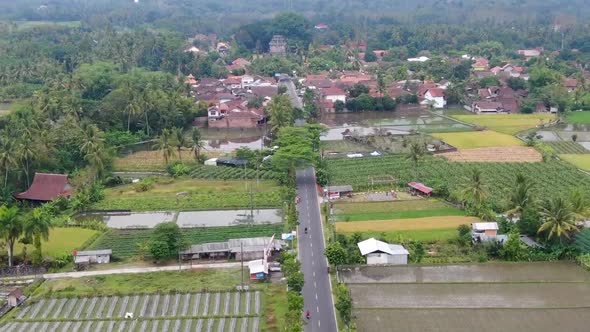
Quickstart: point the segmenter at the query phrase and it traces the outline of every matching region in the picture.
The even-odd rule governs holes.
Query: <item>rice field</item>
[[[500,162],[511,163],[534,162],[542,162],[542,155],[534,148],[530,147],[515,146],[513,147],[496,147],[484,148],[464,149],[452,152],[443,153],[438,155],[452,162]]]
[[[452,116],[456,119],[483,127],[502,133],[511,135],[549,123],[555,119],[555,115],[551,114],[495,114],[493,115],[458,115]]]
[[[340,270],[339,277],[347,284],[353,299],[353,314],[358,331],[389,331],[393,325],[396,331],[458,331],[462,332],[477,331],[491,332],[500,331],[528,331],[543,332],[566,331],[587,331],[590,323],[590,310],[587,305],[590,294],[590,273],[570,262],[546,262],[520,263],[498,263],[451,265],[397,266],[366,266]]]
[[[7,331],[66,331],[70,330],[81,331],[194,331],[223,332],[236,331],[251,332],[260,331],[261,303],[262,291],[232,292],[219,292],[187,293],[88,297],[76,298],[42,298],[37,302],[25,305],[18,310],[13,317],[0,327],[0,332]],[[133,313],[133,318],[125,319],[125,314]]]
[[[459,226],[464,224],[469,225],[480,220],[476,217],[458,216],[439,216],[435,217],[431,217],[406,219],[379,220],[371,221],[345,222],[336,222],[336,231],[340,233],[371,232],[383,232],[403,230],[422,230],[445,229],[455,229]]]
[[[566,141],[561,141],[557,142],[543,142],[552,148],[556,154],[586,154],[590,153],[590,152],[586,149],[580,144],[576,142]]]
[[[433,133],[432,136],[441,140],[459,149],[483,148],[488,147],[523,146],[524,142],[510,135],[503,133],[487,130],[486,131],[468,132],[444,133]]]

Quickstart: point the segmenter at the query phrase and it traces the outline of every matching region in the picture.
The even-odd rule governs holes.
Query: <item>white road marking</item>
[[[310,243],[310,247],[313,247],[313,243]],[[312,251],[312,253],[313,253],[313,252]]]
[[[315,278],[315,272],[314,270],[313,275]]]
[[[314,265],[314,261],[312,261],[312,265]]]
[[[314,288],[317,288],[317,284],[315,280],[314,281]]]
[[[311,251],[311,255],[313,258],[313,251]]]
[[[321,324],[319,319],[318,322],[318,327],[321,327]]]
[[[319,312],[319,306],[316,306],[316,310],[318,314]]]
[[[318,300],[318,296],[316,292],[315,296],[316,300]]]

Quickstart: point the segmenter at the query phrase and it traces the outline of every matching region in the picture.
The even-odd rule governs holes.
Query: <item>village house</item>
[[[575,91],[578,85],[578,83],[577,79],[571,78],[566,78],[564,81],[564,85],[567,91],[570,92],[570,93]]]
[[[433,190],[432,188],[427,186],[422,183],[415,182],[411,182],[406,185],[408,185],[408,189],[411,195],[415,196],[418,195],[431,196]]]
[[[407,61],[410,62],[425,62],[430,60],[431,59],[425,56],[419,56],[421,57],[412,58],[408,58]]]
[[[255,128],[264,121],[265,117],[263,110],[255,108],[250,108],[247,106],[248,102],[247,100],[238,99],[233,101],[224,103],[210,107],[208,110],[208,124],[209,128],[225,128],[230,129],[251,128]]]
[[[377,265],[386,264],[403,265],[407,264],[407,260],[410,252],[402,246],[395,244],[391,244],[371,238],[357,243],[362,256],[365,256],[368,265]]]
[[[223,85],[227,88],[231,90],[242,88],[242,78],[239,76],[229,76],[229,77],[221,81]]]
[[[503,113],[504,111],[503,106],[502,108],[502,103],[498,102],[490,101],[476,101],[472,103],[471,110],[473,113],[480,114]]]
[[[14,198],[21,201],[27,201],[37,203],[42,203],[52,201],[59,197],[69,198],[72,194],[72,188],[69,183],[67,175],[59,174],[35,173],[33,181],[27,191],[13,194]]]
[[[518,54],[524,57],[527,61],[531,59],[532,58],[538,57],[542,54],[543,50],[542,48],[538,48],[536,49],[532,49],[518,50]]]
[[[427,91],[424,95],[424,99],[421,103],[421,104],[426,105],[430,105],[434,108],[444,108],[446,105],[446,100],[444,94],[444,90],[440,88],[431,88],[427,90]]]
[[[201,53],[201,50],[195,46],[192,46],[184,50],[185,53],[191,53],[196,54]]]
[[[481,57],[482,58],[477,58],[473,64],[472,65],[472,69],[475,71],[487,71],[489,68],[489,60],[485,58]]]
[[[198,82],[192,74],[189,74],[185,80],[185,82],[183,82],[191,87],[191,89],[196,89],[198,85]]]
[[[333,103],[337,101],[346,102],[346,92],[343,90],[337,87],[330,87],[328,88],[320,89],[320,92],[323,97],[324,100],[329,101]]]
[[[317,30],[324,30],[329,28],[329,26],[323,23],[319,23],[314,26],[314,28]]]

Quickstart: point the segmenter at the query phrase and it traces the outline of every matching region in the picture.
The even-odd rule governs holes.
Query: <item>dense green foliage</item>
[[[345,159],[327,159],[327,164],[331,174],[331,184],[338,185],[351,184],[356,192],[370,187],[371,183],[367,176],[382,176],[389,175],[394,177],[398,186],[403,187],[409,182],[418,180],[434,188],[436,194],[446,195],[457,190],[464,182],[463,178],[475,167],[481,170],[483,178],[489,187],[489,198],[495,208],[502,208],[505,204],[515,180],[515,174],[544,174],[530,179],[535,183],[534,191],[542,197],[549,192],[553,194],[565,194],[572,188],[578,186],[590,189],[590,180],[587,176],[568,164],[557,161],[550,161],[542,163],[455,163],[446,161],[442,158],[426,157],[418,164],[418,176],[414,174],[412,162],[399,155],[389,155],[375,158]]]

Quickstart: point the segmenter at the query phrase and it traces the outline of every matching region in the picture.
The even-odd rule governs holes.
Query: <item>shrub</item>
[[[146,192],[153,188],[155,185],[155,181],[151,178],[146,178],[144,179],[143,179],[139,182],[134,184],[133,187],[136,192]]]

